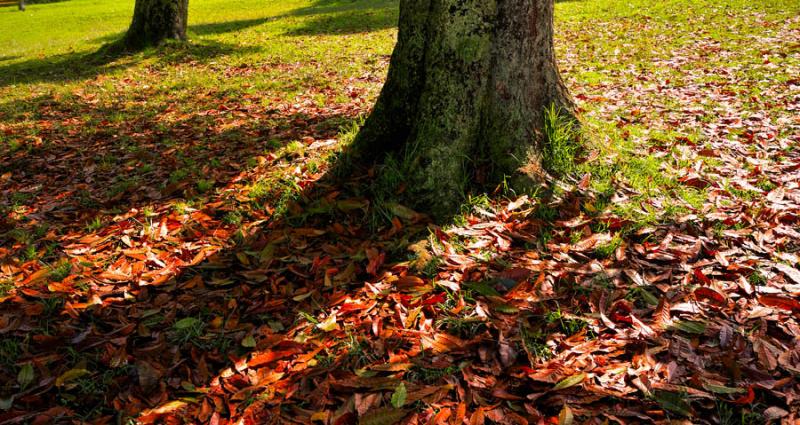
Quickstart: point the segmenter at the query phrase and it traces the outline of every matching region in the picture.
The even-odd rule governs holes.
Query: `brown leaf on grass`
[[[672,325],[671,314],[671,307],[669,302],[666,297],[662,297],[659,302],[653,314],[654,321],[653,322],[653,327],[662,331],[666,330]]]
[[[800,285],[800,270],[785,264],[781,263],[777,263],[773,266],[796,283]]]
[[[723,305],[726,304],[726,300],[724,296],[715,290],[709,287],[700,287],[694,290],[694,294],[697,299],[702,300],[704,299],[709,300],[719,305]]]
[[[404,290],[420,286],[425,285],[425,281],[417,276],[413,276],[407,275],[409,276],[405,276],[399,277],[395,282],[396,287],[397,285],[398,290]]]
[[[763,304],[772,307],[776,307],[785,310],[797,312],[800,312],[800,303],[797,299],[779,296],[780,295],[774,295],[769,294],[765,295],[759,295],[758,300]]]
[[[280,359],[296,354],[298,351],[294,349],[289,350],[269,351],[253,354],[248,362],[248,366],[251,368],[257,368],[265,365]]]
[[[26,148],[13,152],[0,142],[0,168],[12,171],[0,177],[0,197],[22,200],[0,219],[0,298],[4,356],[17,349],[22,357],[0,368],[0,382],[27,383],[29,374],[18,375],[19,364],[34,364],[40,387],[14,400],[12,410],[0,412],[0,422],[9,418],[45,423],[86,413],[47,409],[56,398],[77,410],[99,405],[104,412],[159,413],[158,423],[228,423],[305,422],[350,424],[386,405],[401,382],[415,411],[391,423],[483,423],[487,415],[494,424],[554,423],[564,405],[580,420],[605,417],[616,422],[665,422],[696,411],[695,418],[716,418],[710,392],[729,401],[739,393],[729,380],[756,384],[739,403],[765,405],[764,417],[785,418],[792,408],[783,402],[798,392],[797,313],[798,170],[792,77],[781,84],[768,84],[796,68],[789,54],[777,68],[769,56],[792,36],[792,22],[755,4],[754,12],[735,15],[749,33],[747,47],[701,37],[649,58],[655,70],[682,69],[674,73],[603,72],[600,84],[573,84],[580,108],[618,127],[620,138],[641,145],[647,166],[629,169],[646,174],[647,194],[632,186],[626,173],[613,173],[601,202],[594,184],[605,185],[604,167],[616,167],[618,158],[593,151],[584,160],[593,168],[575,186],[559,185],[558,195],[508,202],[494,198],[451,228],[428,230],[422,214],[365,198],[359,188],[377,175],[368,169],[342,184],[327,179],[328,161],[318,153],[335,148],[338,125],[366,112],[382,81],[389,60],[383,55],[361,75],[321,70],[284,100],[277,90],[225,90],[197,90],[190,104],[166,91],[153,98],[143,86],[164,78],[163,70],[205,72],[205,61],[132,68],[137,79],[100,73],[97,78],[66,83],[70,98],[30,99],[32,111],[0,118],[0,133]],[[214,63],[210,70],[236,82],[250,75],[293,75],[308,65],[275,60],[260,65]],[[636,32],[663,38],[665,21],[644,16],[604,22],[604,38],[616,38]],[[568,21],[566,76],[573,79],[586,46]],[[754,59],[755,73],[731,72],[724,59],[737,52]],[[367,215],[381,205],[396,217],[376,229],[364,227]],[[49,259],[64,254],[74,268],[51,279]],[[597,249],[606,231],[622,239],[615,256]],[[280,146],[296,140],[305,152],[265,151],[264,141]],[[603,59],[628,70],[631,48]],[[560,392],[548,390],[580,373],[593,376]],[[122,178],[136,185],[107,195],[105,189]],[[397,253],[422,236],[410,262]],[[177,329],[172,325],[184,317],[203,317],[191,327]],[[186,161],[198,169],[187,177],[176,168]],[[279,182],[256,200],[256,185]],[[13,226],[26,231],[22,242],[10,237]],[[540,276],[534,285],[519,270],[531,270]],[[760,92],[758,102],[740,94]],[[107,120],[108,111],[119,112],[119,120]],[[283,193],[283,181],[299,193]],[[78,355],[92,367],[74,365]],[[398,194],[413,192],[402,184]],[[620,218],[618,206],[631,213]]]
[[[423,349],[431,350],[435,353],[446,353],[458,349],[465,349],[465,342],[459,338],[445,333],[436,333],[432,336],[426,335],[422,336],[421,341]]]
[[[398,423],[408,414],[407,410],[386,407],[373,410],[368,412],[359,418],[359,425],[394,425]]]

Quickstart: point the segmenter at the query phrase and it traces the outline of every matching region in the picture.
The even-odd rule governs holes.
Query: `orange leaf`
[[[296,353],[296,350],[286,350],[282,351],[269,351],[253,355],[247,365],[251,368],[255,368],[272,362],[279,359],[287,357]]]
[[[443,333],[438,333],[432,337],[428,336],[422,336],[422,345],[423,349],[430,349],[437,353],[445,353],[459,347],[463,347],[465,343],[463,340],[451,335]]]
[[[404,289],[423,285],[425,284],[424,280],[416,276],[404,276],[399,278],[395,283],[398,289]]]
[[[750,404],[754,401],[755,397],[755,394],[752,386],[748,386],[748,393],[740,397],[734,401],[734,403],[741,404]]]
[[[759,301],[763,304],[771,307],[775,307],[780,308],[785,310],[796,311],[800,311],[800,301],[790,298],[783,297],[775,295],[763,295],[759,297]]]
[[[724,296],[715,290],[708,287],[700,287],[694,290],[695,297],[699,300],[700,299],[707,299],[711,300],[716,303],[722,305],[726,304]]]
[[[711,283],[711,280],[703,273],[701,269],[698,268],[694,269],[693,274],[696,280],[697,281],[701,284],[707,285]]]

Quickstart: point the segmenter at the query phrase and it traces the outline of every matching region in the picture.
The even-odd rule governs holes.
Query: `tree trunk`
[[[506,178],[518,187],[541,181],[540,162],[544,139],[542,132],[545,109],[553,105],[568,117],[574,117],[574,104],[558,73],[553,46],[553,0],[401,0],[398,41],[391,59],[387,80],[373,111],[355,141],[354,150],[360,155],[375,156],[391,150],[402,158],[410,198],[438,216],[455,211],[469,188],[480,184],[499,182]]]
[[[186,40],[186,32],[188,16],[188,0],[136,0],[132,22],[123,40],[124,46],[129,49],[139,49],[149,46],[157,45],[165,40],[171,39],[176,40]]]
[[[19,10],[21,11],[25,11],[26,7],[25,0],[20,0],[18,6]]]

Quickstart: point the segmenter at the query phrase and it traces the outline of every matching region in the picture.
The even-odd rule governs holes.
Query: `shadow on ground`
[[[239,31],[256,26],[260,25],[280,19],[282,17],[262,17],[262,18],[239,20],[235,21],[220,22],[200,24],[190,25],[189,28],[190,33],[192,33],[203,36],[204,35],[212,35],[221,34]]]
[[[238,31],[271,22],[298,20],[302,18],[301,25],[290,28],[285,34],[289,35],[325,35],[350,34],[377,31],[397,26],[398,5],[396,0],[380,0],[376,1],[356,0],[314,0],[310,6],[299,8],[281,15],[235,21],[190,25],[190,31],[199,35],[207,35],[228,33]]]
[[[56,3],[68,1],[70,0],[26,0],[25,2],[27,6],[41,4]],[[0,1],[0,8],[5,7],[18,7],[20,1],[12,1],[6,0],[4,1]]]
[[[310,6],[298,9],[283,16],[289,18],[306,17],[300,27],[289,30],[287,35],[305,35],[350,34],[374,31],[395,27],[397,23],[398,11],[398,3],[393,0],[382,0],[371,2],[344,0],[317,0]]]
[[[0,413],[0,421],[63,418],[95,419],[107,415],[132,416],[156,404],[174,391],[144,376],[181,377],[188,369],[165,367],[185,362],[179,359],[202,347],[202,373],[181,378],[202,386],[228,362],[227,356],[243,354],[239,338],[270,320],[291,327],[295,312],[290,304],[258,314],[263,302],[272,302],[278,298],[262,298],[267,274],[283,275],[287,269],[258,272],[262,277],[239,279],[239,272],[250,277],[254,271],[239,267],[235,259],[245,249],[264,249],[264,241],[295,230],[288,222],[301,223],[309,218],[295,208],[301,198],[311,202],[318,193],[312,180],[304,177],[290,186],[299,190],[286,199],[287,182],[266,180],[261,192],[248,197],[229,190],[246,179],[273,175],[269,164],[288,141],[306,138],[330,139],[357,117],[331,108],[311,115],[300,112],[258,108],[246,111],[249,120],[242,122],[235,117],[244,111],[224,105],[180,120],[159,120],[167,111],[148,109],[145,102],[127,106],[99,107],[88,101],[77,108],[75,99],[64,101],[45,96],[28,108],[39,111],[38,121],[46,124],[37,135],[45,142],[3,153],[0,163],[0,209],[7,213],[0,223],[0,262],[4,270],[30,267],[43,262],[52,265],[43,269],[49,277],[42,281],[17,282],[21,288],[9,299],[5,285],[0,290],[0,366],[0,399],[12,399],[13,407]],[[242,299],[242,324],[209,328],[186,341],[183,331],[173,332],[173,321],[196,317],[204,321],[216,313],[228,317],[228,300]],[[127,257],[116,240],[126,234],[133,238],[128,254],[148,246],[163,253],[157,267]],[[36,363],[36,376],[50,376],[22,389],[14,384],[19,364]],[[184,292],[185,279],[211,279],[214,283],[228,273],[234,280],[217,287],[204,284]],[[79,367],[92,373],[65,387],[53,379]],[[86,134],[66,124],[77,115],[92,122],[97,132]],[[134,335],[120,328],[119,315],[129,316],[143,326]],[[164,238],[134,230],[146,222],[163,224]],[[119,290],[136,295],[130,302],[113,302]],[[108,273],[119,266],[131,273],[122,281]],[[90,302],[99,293],[105,300],[98,304]],[[110,364],[103,352],[116,351]],[[273,210],[280,202],[287,208],[283,213]],[[299,282],[284,285],[282,294]],[[88,242],[88,252],[76,247]],[[248,293],[257,301],[249,305]],[[124,337],[113,342],[108,336]],[[178,211],[175,203],[187,205]]]
[[[113,47],[113,43],[94,52],[78,52],[55,55],[40,59],[31,59],[0,66],[0,87],[36,83],[62,83],[91,78],[103,74],[107,74],[133,66],[140,61],[155,57],[166,63],[176,63],[184,61],[193,61],[206,62],[218,57],[252,49],[214,41],[204,40],[199,43],[181,44],[169,44],[158,49],[151,49],[139,54],[131,55]]]
[[[95,77],[129,67],[141,60],[156,56],[170,62],[185,60],[207,61],[214,58],[249,49],[233,44],[204,39],[185,45],[171,45],[161,49],[152,49],[138,55],[127,55],[111,47],[124,33],[114,33],[99,38],[93,41],[107,45],[94,52],[77,52],[54,55],[43,58],[35,58],[0,66],[0,87],[43,82],[68,82]],[[317,0],[312,6],[301,8],[280,16],[225,22],[190,25],[190,33],[205,36],[239,31],[266,23],[284,19],[305,18],[300,26],[288,31],[288,35],[348,34],[380,30],[396,26],[397,6],[395,1],[380,1],[376,3],[364,1],[338,0]],[[0,62],[15,59],[19,56],[2,56]]]

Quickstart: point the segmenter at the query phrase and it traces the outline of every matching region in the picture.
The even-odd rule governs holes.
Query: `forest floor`
[[[389,200],[404,187],[390,165],[344,177],[331,173],[380,90],[396,33],[397,2],[374,0],[191,0],[189,45],[169,45],[132,56],[109,57],[95,51],[125,30],[133,1],[72,0],[1,11],[0,49],[0,423],[194,423],[445,424],[626,423],[659,422],[750,424],[800,420],[800,5],[796,1],[628,0],[563,1],[556,4],[558,54],[562,71],[581,109],[589,153],[579,161],[563,164],[564,178],[537,194],[515,194],[500,187],[491,194],[473,194],[447,225],[435,225],[424,215]]]

